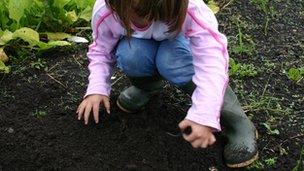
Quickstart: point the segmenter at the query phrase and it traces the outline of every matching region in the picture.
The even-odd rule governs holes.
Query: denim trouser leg
[[[155,41],[151,39],[141,39],[130,37],[132,38],[123,38],[119,43],[117,47],[116,53],[117,61],[117,65],[127,76],[134,77],[140,77],[153,76],[157,74],[157,70],[155,64],[155,58],[157,51],[158,46],[158,42]]]
[[[119,42],[116,53],[118,67],[128,76],[134,77],[138,77],[153,76],[159,74],[168,81],[172,84],[179,86],[183,85],[192,80],[192,76],[194,75],[194,70],[192,60],[192,56],[189,45],[189,41],[184,36],[180,35],[172,40],[157,41],[150,39],[145,39],[129,38],[131,39],[124,38]]]
[[[192,80],[192,76],[194,75],[194,70],[192,56],[189,44],[189,40],[184,37],[183,35],[178,35],[175,39],[162,41],[159,46],[158,51],[156,57],[156,66],[160,75],[170,82],[172,84],[179,86],[185,85],[187,83]]]

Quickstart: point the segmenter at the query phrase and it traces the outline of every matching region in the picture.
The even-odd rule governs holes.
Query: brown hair
[[[113,10],[119,19],[122,25],[127,31],[127,36],[130,37],[133,32],[131,25],[131,15],[133,11],[140,17],[152,22],[157,20],[167,23],[169,30],[167,31],[176,35],[181,31],[183,23],[185,19],[188,5],[188,0],[106,0],[106,4]]]

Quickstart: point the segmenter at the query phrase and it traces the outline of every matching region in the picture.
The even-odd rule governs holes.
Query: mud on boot
[[[129,77],[130,80],[132,85],[120,93],[120,94],[116,102],[118,107],[122,110],[128,113],[134,113],[144,109],[144,108],[149,101],[151,96],[161,90],[163,86],[163,83],[160,77],[156,76],[154,77]]]

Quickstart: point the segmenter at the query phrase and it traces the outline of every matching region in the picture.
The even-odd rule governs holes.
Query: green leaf
[[[280,133],[278,129],[273,129],[270,127],[271,126],[266,123],[262,123],[263,127],[264,125],[268,132],[268,134],[273,135],[279,135]]]
[[[56,7],[60,8],[61,9],[72,0],[54,0],[53,6],[54,5]]]
[[[78,19],[76,12],[73,10],[74,11],[70,11],[66,13],[66,16],[69,22],[69,23],[73,23],[77,21]]]
[[[40,41],[38,45],[40,48],[40,50],[46,50],[54,47],[61,46],[68,46],[72,44],[66,41],[51,41],[47,43],[41,42]]]
[[[0,45],[2,46],[6,44],[8,42],[13,39],[13,33],[8,30],[5,30],[0,38]]]
[[[9,66],[8,68],[1,60],[0,62],[0,73],[6,73],[6,74],[10,72]]]
[[[4,63],[8,61],[9,59],[3,49],[4,48],[0,48],[0,61],[4,62]]]
[[[49,41],[53,41],[62,40],[72,37],[70,34],[64,33],[58,33],[60,32],[56,33],[52,33],[48,32],[46,34]]]
[[[66,41],[51,41],[47,43],[49,44],[47,45],[55,47],[56,46],[68,46],[72,44]]]
[[[301,70],[296,68],[290,68],[288,72],[288,77],[292,80],[296,82],[303,78],[304,74],[300,72],[302,71]]]
[[[92,8],[95,2],[95,0],[74,0],[74,1],[76,4],[78,9],[84,9],[88,7],[91,7]]]
[[[83,19],[88,22],[91,20],[92,11],[92,7],[89,6],[83,10],[79,15],[79,18]]]
[[[29,28],[24,27],[20,29],[15,31],[13,34],[13,37],[14,39],[19,38],[27,42],[32,46],[34,46],[38,44],[39,40],[39,33],[34,30],[30,28]]]
[[[230,67],[229,72],[230,76],[238,75],[237,74],[240,67],[240,64],[237,64],[233,58],[229,58],[229,65]]]
[[[217,3],[213,0],[212,0],[210,1],[209,1],[207,5],[208,5],[208,7],[212,10],[214,14],[218,13],[220,9]]]
[[[8,5],[7,8],[8,6],[9,16],[12,20],[13,18],[18,24],[20,20],[24,15],[24,10],[30,7],[33,2],[33,0],[10,0],[8,1]]]

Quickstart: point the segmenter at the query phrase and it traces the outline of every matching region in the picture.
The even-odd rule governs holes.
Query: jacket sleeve
[[[84,97],[93,94],[99,94],[109,96],[111,91],[110,82],[110,78],[112,74],[112,68],[115,63],[115,59],[112,54],[112,52],[120,37],[114,35],[106,21],[107,17],[112,16],[111,12],[98,12],[97,10],[96,14],[93,14],[92,24],[93,34],[93,42],[90,46],[87,55],[89,62],[88,68],[90,72],[89,78],[89,82],[86,93]]]
[[[214,128],[215,131],[221,131],[220,122],[220,111],[222,106],[224,94],[228,83],[228,64],[227,41],[226,37],[218,31],[218,23],[212,11],[201,1],[196,7],[191,10],[188,10],[188,17],[190,20],[191,30],[188,35],[190,39],[190,45],[193,56],[193,62],[195,74],[192,79],[197,86],[192,95],[192,105],[188,111],[186,118],[187,119],[200,124]]]

